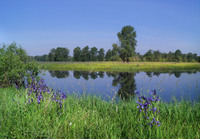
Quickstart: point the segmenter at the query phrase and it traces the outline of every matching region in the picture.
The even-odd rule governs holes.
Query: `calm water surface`
[[[198,101],[200,100],[200,72],[170,72],[166,73],[158,72],[99,72],[77,71],[43,71],[40,75],[45,81],[47,85],[48,85],[55,90],[60,90],[67,93],[79,93],[77,94],[89,93],[99,95],[104,99],[112,99],[115,95],[115,97],[125,99],[129,99],[135,96],[135,91],[139,91],[145,94],[146,92],[151,91],[155,89],[163,101],[169,102],[175,98],[178,100],[185,99],[187,100]]]

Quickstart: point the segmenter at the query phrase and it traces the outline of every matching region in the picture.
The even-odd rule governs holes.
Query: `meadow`
[[[137,97],[131,100],[126,100],[116,101],[115,97],[114,97],[108,101],[101,99],[101,96],[89,95],[85,94],[78,96],[76,92],[69,95],[60,91],[56,92],[48,87],[42,79],[38,80],[32,77],[27,85],[21,88],[15,87],[0,88],[0,138],[72,138],[152,138],[200,138],[200,101],[196,102],[182,101],[178,102],[176,101],[168,103],[163,101],[156,95],[155,91],[149,96],[145,96],[137,92],[133,92]],[[77,62],[73,63],[55,62],[42,63],[40,63],[40,67],[45,69],[62,70],[108,71],[124,71],[155,70],[200,70],[200,63],[160,63],[148,62],[131,63],[109,62]]]
[[[40,66],[41,67],[45,69],[54,70],[74,70],[93,71],[149,71],[166,70],[164,71],[169,70],[200,70],[200,63],[187,63],[163,62],[131,62],[127,63],[119,62],[39,62]]]
[[[43,82],[36,84],[32,83],[30,87],[18,89],[14,87],[4,88],[0,88],[0,138],[77,138],[200,138],[200,106],[199,102],[192,102],[185,101],[170,103],[166,103],[158,100],[158,96],[154,101],[152,97],[148,98],[143,96],[136,100],[115,102],[114,98],[109,101],[103,101],[99,96],[83,95],[78,97],[76,94],[64,95],[60,92],[58,92],[57,97],[55,92],[49,90]],[[154,108],[152,106],[156,100],[159,101]],[[145,99],[152,103],[142,103]],[[145,117],[147,113],[149,113],[149,117]]]

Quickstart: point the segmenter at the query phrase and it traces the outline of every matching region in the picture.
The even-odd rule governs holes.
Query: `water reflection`
[[[161,73],[162,74],[165,73],[169,73],[170,76],[173,75],[177,78],[180,78],[181,74],[185,73],[190,74],[196,74],[196,71],[188,71],[184,72],[176,71],[171,72],[173,71],[169,72],[146,72],[146,75],[150,78],[154,76],[155,76],[159,77]]]
[[[135,78],[134,78],[136,74],[135,72],[123,72],[115,73],[117,72],[111,73],[107,72],[107,75],[114,77],[113,82],[112,80],[112,85],[114,86],[118,86],[120,87],[117,93],[117,94],[121,99],[125,100],[129,100],[135,96],[136,87]]]
[[[83,78],[86,80],[90,79],[88,78],[95,79],[99,77],[102,78],[104,77],[104,72],[96,72],[82,71],[74,71],[73,74],[74,78],[79,79],[82,77]]]
[[[52,71],[50,70],[49,72],[52,77],[61,78],[67,78],[69,75],[69,71]]]
[[[146,92],[149,90],[157,89],[163,99],[169,102],[173,96],[181,99],[182,97],[187,98],[192,97],[190,98],[197,99],[200,95],[199,81],[200,79],[200,72],[193,71],[185,72],[172,71],[168,72],[103,72],[75,71],[49,71],[42,77],[51,85],[49,86],[54,86],[59,88],[63,90],[67,90],[70,92],[84,92],[85,88],[86,88],[88,92],[96,93],[100,95],[104,95],[106,97],[112,98],[116,93],[119,98],[125,100],[129,100],[135,97],[134,93],[136,90],[142,92]]]
[[[135,96],[134,92],[136,91],[136,85],[134,77],[137,74],[134,72],[106,72],[107,76],[109,77],[113,77],[112,86],[117,87],[118,85],[119,89],[117,93],[117,96],[124,100],[129,100]],[[104,78],[104,72],[98,72],[80,71],[73,71],[73,77],[77,79],[80,79],[81,77],[86,80],[93,79],[93,80],[97,78]],[[69,76],[69,72],[67,71],[49,71],[50,75],[53,77],[62,78],[66,78]]]

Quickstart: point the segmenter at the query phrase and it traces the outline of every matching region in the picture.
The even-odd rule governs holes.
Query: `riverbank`
[[[0,88],[0,138],[150,138],[200,138],[200,126],[199,122],[200,116],[200,106],[199,102],[193,104],[183,101],[172,104],[160,102],[158,107],[159,113],[157,117],[162,125],[158,126],[150,127],[145,127],[140,123],[141,117],[139,113],[138,104],[134,101],[114,103],[101,100],[100,97],[90,96],[85,95],[78,97],[75,95],[69,95],[62,103],[62,108],[56,102],[51,100],[51,94],[47,95],[39,104],[37,100],[29,100],[26,89],[4,88]]]
[[[39,62],[40,66],[41,67],[45,69],[52,70],[72,70],[91,71],[159,71],[163,70],[167,71],[172,70],[180,70],[178,71],[185,70],[200,70],[200,63],[183,63],[165,62],[132,62],[128,63],[116,62]]]

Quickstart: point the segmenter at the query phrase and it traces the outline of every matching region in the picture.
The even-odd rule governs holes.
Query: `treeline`
[[[196,53],[192,53],[184,54],[179,49],[174,52],[171,52],[171,51],[168,53],[161,53],[158,49],[157,51],[149,50],[143,55],[139,55],[138,53],[138,56],[140,61],[157,62],[200,62],[200,56],[196,56],[198,55]]]
[[[36,56],[34,58],[35,60],[40,61],[113,61],[134,62],[146,61],[151,62],[200,62],[200,57],[197,56],[197,54],[190,53],[186,54],[182,54],[182,53],[179,49],[174,52],[174,53],[170,51],[169,53],[161,53],[159,50],[155,51],[151,50],[147,51],[144,55],[140,55],[140,54],[135,52],[136,47],[137,43],[136,37],[136,33],[135,29],[131,26],[127,25],[129,26],[124,26],[121,31],[117,33],[118,38],[119,40],[119,44],[114,44],[112,45],[112,49],[109,49],[105,54],[105,50],[102,48],[98,50],[98,48],[94,47],[93,46],[90,50],[89,46],[85,46],[82,50],[80,47],[76,47],[73,51],[73,57],[69,57],[69,51],[67,48],[61,47],[51,49],[51,50],[48,55]]]
[[[76,47],[73,51],[73,56],[69,56],[69,49],[62,47],[54,48],[47,54],[41,56],[37,56],[31,57],[35,60],[40,61],[87,61],[123,61],[120,57],[119,48],[117,44],[113,44],[111,50],[110,48],[107,52],[102,48],[99,49],[95,47],[90,48],[89,46],[85,46],[84,48]],[[148,50],[144,55],[138,54],[140,53],[135,53],[135,55],[131,57],[129,57],[129,61],[132,62],[200,62],[200,56],[196,56],[198,55],[196,53],[192,53],[184,54],[179,49],[174,52],[163,53],[158,50],[154,51],[155,50]]]
[[[69,56],[69,49],[63,47],[59,47],[55,49],[56,48],[51,49],[51,51],[47,54],[40,56],[36,56],[32,57],[34,60],[39,61],[104,61],[105,59],[105,50],[102,48],[98,50],[99,49],[95,47],[89,48],[89,46],[85,46],[82,50],[80,47],[76,47],[73,52],[73,57]]]

